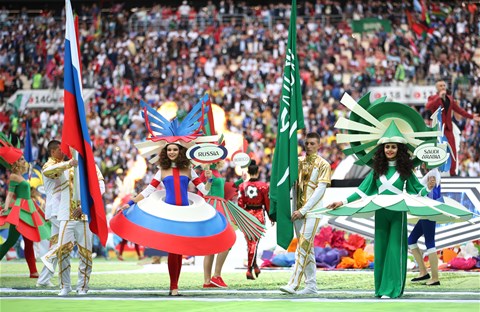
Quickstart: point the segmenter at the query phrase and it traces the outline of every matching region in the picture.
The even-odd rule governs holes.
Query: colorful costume
[[[211,187],[207,195],[204,196],[206,201],[224,215],[230,224],[239,228],[245,236],[252,240],[256,239],[257,241],[266,231],[265,223],[257,221],[258,218],[253,217],[238,205],[231,200],[237,195],[237,187],[243,182],[242,178],[234,183],[228,183],[216,169],[212,169],[212,178]],[[203,173],[200,177],[200,181],[207,182]]]
[[[255,218],[263,225],[265,225],[265,209],[268,215],[270,207],[269,194],[269,187],[267,183],[259,181],[256,179],[250,179],[250,180],[241,184],[239,188],[239,192],[238,205]],[[248,260],[247,267],[251,270],[258,267],[256,262],[257,256],[257,251],[260,237],[250,237],[245,234],[247,245]]]
[[[188,186],[191,180],[186,176],[179,176],[179,169],[173,168],[174,175],[161,178],[161,170],[159,170],[147,188],[141,194],[146,198],[113,218],[110,224],[113,231],[118,235],[128,240],[142,245],[176,254],[205,255],[217,253],[228,249],[233,245],[235,238],[233,229],[222,215],[213,209],[201,196],[188,192]],[[194,170],[190,170],[192,178],[194,184],[206,192]],[[160,183],[164,185],[165,191],[155,191]]]
[[[403,294],[406,275],[407,241],[407,212],[418,218],[443,221],[465,220],[472,217],[472,213],[460,206],[445,204],[423,197],[430,192],[421,184],[413,173],[406,179],[401,178],[397,171],[395,161],[389,161],[387,173],[374,179],[374,171],[370,173],[358,188],[356,192],[343,201],[344,205],[334,210],[328,211],[328,215],[339,216],[370,217],[375,215],[375,265],[374,269],[375,283],[375,295],[379,297],[384,296],[396,298]],[[337,134],[337,143],[351,143],[351,147],[343,152],[348,153],[355,153],[359,159],[359,163],[372,164],[372,157],[381,144],[388,143],[397,143],[406,144],[408,149],[413,150],[419,145],[433,138],[434,143],[439,133],[427,127],[418,113],[406,105],[390,102],[384,104],[384,98],[371,103],[368,101],[369,93],[357,103],[346,93],[340,102],[346,106],[355,113],[350,115],[350,120],[341,117],[335,127],[349,130],[349,134]]]
[[[443,99],[437,94],[436,94],[429,97],[425,108],[433,113],[434,112],[441,107],[441,120],[443,121],[444,127],[443,131],[448,141],[451,152],[451,158],[450,175],[452,176],[456,175],[457,167],[457,152],[459,144],[459,137],[456,138],[456,134],[460,134],[458,127],[452,122],[452,117],[453,111],[461,115],[466,118],[472,119],[475,117],[471,114],[470,114],[463,109],[458,104],[451,95],[445,95],[445,99]]]
[[[153,248],[169,252],[168,262],[170,279],[170,290],[178,290],[178,283],[182,262],[182,254],[195,255],[206,255],[218,253],[229,249],[234,244],[236,237],[234,230],[223,215],[219,213],[200,196],[187,191],[191,176],[192,181],[203,194],[207,193],[203,184],[197,177],[196,173],[191,169],[190,177],[181,175],[178,168],[172,167],[172,174],[162,178],[161,170],[158,171],[149,186],[141,193],[144,199],[114,217],[109,225],[116,234],[133,242]],[[160,151],[169,144],[177,144],[183,146],[192,146],[199,135],[204,116],[204,108],[202,102],[197,103],[181,123],[176,119],[169,121],[145,103],[141,102],[146,125],[151,135],[146,142],[135,144],[142,156],[147,158],[155,156],[148,161],[152,163],[158,163]],[[165,191],[155,191],[161,181],[165,187]]]
[[[316,211],[320,208],[324,208],[322,199],[326,189],[331,184],[331,168],[329,163],[317,154],[299,157],[299,176],[296,188],[296,209],[305,217],[294,221],[294,228],[298,243],[295,255],[295,264],[293,272],[288,284],[279,290],[291,293],[299,288],[302,277],[305,276],[305,289],[301,291],[307,294],[317,292],[316,269],[316,263],[314,249],[314,239],[317,232],[318,232],[322,215]]]
[[[31,198],[30,193],[30,184],[25,180],[21,182],[10,181],[8,191],[14,193],[16,198],[13,204],[9,208],[7,213],[0,217],[0,225],[3,225],[8,222],[11,226],[15,226],[15,230],[25,238],[31,241],[36,242],[49,238],[50,234],[50,230],[44,219],[44,214]]]
[[[6,211],[0,218],[0,226],[6,223],[10,224],[8,237],[6,241],[0,248],[0,260],[4,257],[8,251],[17,241],[20,235],[23,236],[25,244],[25,255],[30,272],[32,278],[37,272],[33,247],[33,242],[38,242],[50,236],[50,230],[44,219],[43,211],[39,208],[31,198],[29,181],[24,180],[20,182],[11,180],[9,184],[8,192],[13,193],[13,201]],[[22,151],[12,146],[3,133],[0,132],[0,164],[8,169],[22,157]]]

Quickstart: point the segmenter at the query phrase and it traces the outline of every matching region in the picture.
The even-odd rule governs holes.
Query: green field
[[[244,270],[238,270],[226,273],[222,276],[229,286],[227,290],[215,289],[203,290],[203,272],[194,272],[192,267],[184,266],[180,279],[180,290],[186,296],[174,298],[168,296],[169,280],[166,265],[141,265],[133,261],[118,262],[95,259],[90,285],[90,291],[88,297],[79,297],[72,293],[68,298],[57,298],[58,288],[35,288],[36,280],[28,278],[26,264],[22,261],[2,261],[0,265],[1,311],[139,311],[286,311],[290,309],[294,311],[317,311],[322,308],[331,311],[390,311],[402,309],[422,311],[455,311],[460,305],[462,311],[480,311],[480,272],[441,272],[441,287],[429,287],[408,282],[416,273],[409,272],[404,297],[394,300],[376,300],[373,295],[373,271],[318,271],[317,276],[319,294],[301,297],[281,293],[277,289],[286,283],[290,275],[289,270],[264,270],[256,281],[246,280]],[[76,283],[77,262],[73,260],[72,265],[72,286]],[[52,282],[58,284],[56,275]]]

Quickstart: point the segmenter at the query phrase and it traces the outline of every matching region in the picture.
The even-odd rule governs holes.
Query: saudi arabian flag
[[[296,51],[296,0],[292,0],[292,5],[287,49],[286,53],[282,89],[282,93],[278,118],[278,125],[276,143],[272,166],[272,172],[270,182],[270,197],[271,205],[269,214],[277,223],[277,244],[286,249],[289,245],[293,237],[293,225],[291,221],[291,207],[290,192],[298,177],[298,153],[297,130],[304,128],[304,122],[301,102],[302,98],[298,63]]]

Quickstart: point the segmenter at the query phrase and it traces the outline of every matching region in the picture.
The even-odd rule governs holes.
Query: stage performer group
[[[416,111],[403,104],[381,100],[371,103],[364,97],[357,103],[346,93],[340,102],[356,113],[349,119],[341,117],[336,126],[348,132],[337,135],[337,143],[350,143],[345,154],[356,154],[358,164],[370,166],[372,170],[354,193],[341,201],[326,204],[323,199],[331,182],[331,168],[329,163],[317,154],[322,141],[318,133],[308,133],[305,138],[305,156],[299,156],[298,180],[292,193],[294,197],[291,218],[298,241],[292,275],[280,291],[290,295],[317,295],[316,265],[313,242],[324,217],[349,216],[363,218],[375,217],[374,273],[375,296],[379,298],[397,298],[403,295],[406,279],[408,246],[421,267],[420,275],[411,281],[415,282],[430,279],[426,285],[440,285],[437,268],[432,268],[432,279],[426,270],[416,244],[420,235],[425,235],[432,266],[437,264],[434,238],[435,222],[463,221],[472,217],[472,212],[451,201],[438,201],[440,180],[438,170],[434,169],[420,182],[414,172],[415,167],[423,164],[412,152],[422,144],[434,142],[441,146],[444,127],[428,127]],[[169,296],[182,296],[179,292],[183,255],[204,257],[204,277],[203,288],[229,287],[221,274],[223,265],[236,239],[235,229],[241,230],[247,244],[247,264],[246,279],[255,280],[262,273],[258,264],[258,248],[261,237],[265,234],[267,217],[273,226],[276,221],[269,216],[270,200],[268,194],[269,184],[259,180],[260,167],[252,160],[241,178],[235,184],[225,180],[220,171],[225,162],[222,158],[203,163],[186,152],[192,147],[213,146],[224,146],[223,135],[204,132],[209,106],[202,100],[180,121],[176,118],[169,120],[142,101],[141,109],[149,135],[145,141],[136,144],[140,154],[159,168],[147,187],[121,208],[110,222],[111,229],[125,241],[168,252],[168,269],[170,280]],[[47,198],[45,215],[31,200],[29,183],[22,176],[27,169],[22,153],[1,133],[0,162],[11,171],[6,206],[1,209],[0,224],[10,223],[9,237],[0,249],[0,257],[4,256],[21,234],[24,238],[27,258],[32,278],[38,277],[34,260],[32,242],[50,238],[50,250],[41,258],[45,265],[37,284],[38,288],[53,286],[50,280],[58,262],[60,281],[60,296],[66,296],[73,290],[70,281],[70,255],[75,245],[78,250],[80,261],[76,291],[78,295],[87,295],[92,267],[92,234],[89,228],[87,216],[82,213],[81,202],[74,199],[74,170],[78,164],[75,159],[67,160],[60,149],[60,141],[53,140],[48,144],[49,160],[43,167]],[[407,222],[419,222],[407,241]],[[105,188],[103,178],[97,167],[99,184],[103,194]],[[190,184],[197,189],[198,195],[188,191]],[[45,218],[51,222],[51,228],[47,227]],[[198,176],[195,167],[203,172]],[[238,194],[238,205],[234,200]],[[436,189],[435,195],[429,194]]]

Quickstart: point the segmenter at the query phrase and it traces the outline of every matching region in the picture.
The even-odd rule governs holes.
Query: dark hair
[[[48,152],[51,157],[52,152],[61,145],[61,142],[57,140],[53,140],[49,142],[47,146]]]
[[[399,173],[402,179],[407,179],[412,173],[413,167],[413,160],[411,159],[406,145],[397,143],[397,144],[396,169]],[[388,161],[385,154],[384,150],[385,144],[381,144],[378,148],[373,158],[373,163],[374,177],[375,179],[387,173],[388,168]]]
[[[256,161],[255,160],[251,160],[251,161],[248,167],[248,174],[252,176],[252,175],[256,175],[258,172],[259,167],[256,165]]]
[[[181,169],[185,169],[189,167],[190,165],[190,161],[186,156],[186,148],[177,144],[175,144],[179,149],[179,153],[177,159],[175,163],[176,163],[177,168]],[[160,155],[159,164],[162,169],[167,169],[171,168],[172,161],[168,158],[167,153],[167,146],[175,143],[170,143],[172,144],[168,144],[161,150]]]
[[[311,133],[307,133],[306,138],[307,139],[317,139],[318,143],[319,141],[320,143],[321,137],[317,132],[309,132]]]

